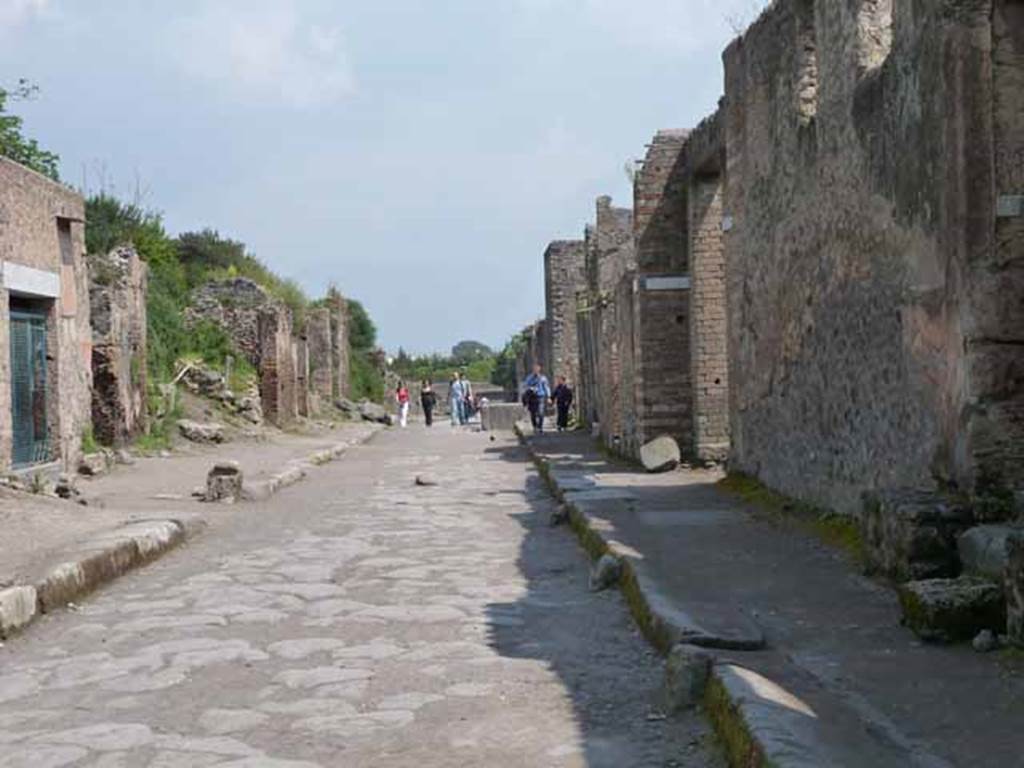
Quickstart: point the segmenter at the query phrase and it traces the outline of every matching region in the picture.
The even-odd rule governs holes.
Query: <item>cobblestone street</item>
[[[269,501],[230,512],[232,519],[152,566],[128,575],[73,610],[50,615],[0,650],[0,766],[385,766],[714,766],[720,764],[708,728],[697,715],[664,717],[658,700],[662,664],[636,633],[618,590],[594,594],[587,589],[587,561],[571,532],[547,527],[552,503],[521,448],[508,436],[491,443],[484,434],[415,425],[407,431],[391,430]],[[428,476],[437,486],[416,486],[416,475]]]

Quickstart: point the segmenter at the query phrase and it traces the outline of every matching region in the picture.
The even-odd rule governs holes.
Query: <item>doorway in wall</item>
[[[53,303],[19,299],[11,296],[10,303],[11,397],[13,432],[13,463],[15,467],[22,467],[49,461],[52,457],[47,390],[48,348],[47,331],[48,304]]]

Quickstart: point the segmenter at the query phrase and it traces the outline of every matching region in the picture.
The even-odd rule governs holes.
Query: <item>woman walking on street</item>
[[[547,379],[542,372],[542,368],[539,364],[535,364],[532,372],[523,383],[523,403],[529,410],[534,433],[543,435],[543,426],[545,414],[545,407],[551,396],[551,390]]]
[[[423,410],[426,426],[431,428],[433,421],[433,411],[437,402],[437,398],[435,393],[432,388],[432,383],[428,378],[421,383],[420,399],[421,405]]]
[[[407,426],[410,403],[410,396],[409,391],[402,380],[399,380],[396,390],[396,399],[399,411],[399,422],[401,427],[404,428]]]

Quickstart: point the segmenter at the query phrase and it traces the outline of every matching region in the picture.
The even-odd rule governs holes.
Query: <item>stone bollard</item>
[[[605,553],[593,567],[590,574],[590,591],[602,591],[616,585],[621,577],[622,565],[621,560],[610,553]]]
[[[695,707],[701,702],[709,679],[713,662],[713,656],[703,648],[691,645],[678,644],[672,648],[666,661],[664,685],[665,704],[667,711],[674,712]]]
[[[640,450],[640,456],[642,464],[648,472],[665,472],[674,469],[681,463],[681,453],[677,443],[671,436],[661,436],[643,445]]]
[[[206,491],[204,500],[208,502],[214,502],[233,503],[242,497],[243,473],[238,462],[234,461],[223,461],[215,464],[208,473]]]

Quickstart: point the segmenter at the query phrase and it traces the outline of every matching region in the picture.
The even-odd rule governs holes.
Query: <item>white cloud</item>
[[[0,0],[0,33],[10,30],[44,14],[48,10],[50,5],[49,0]]]
[[[309,107],[335,102],[354,91],[354,75],[344,47],[341,27],[310,21],[299,15],[296,2],[257,2],[249,1],[215,2],[205,2],[198,13],[171,27],[169,40],[174,56],[185,72],[222,88],[232,96],[244,100],[282,103],[297,107]]]

